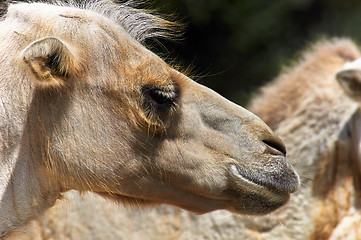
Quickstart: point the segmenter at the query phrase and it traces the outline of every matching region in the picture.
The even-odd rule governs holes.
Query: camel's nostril
[[[273,153],[286,155],[286,148],[284,144],[280,140],[272,139],[265,139],[267,140],[262,140],[262,141]]]

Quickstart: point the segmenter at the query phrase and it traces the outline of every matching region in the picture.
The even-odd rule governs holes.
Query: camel
[[[322,240],[326,239],[337,240],[354,240],[361,239],[360,186],[360,129],[361,115],[359,102],[361,62],[359,50],[350,39],[330,39],[313,44],[294,65],[287,69],[275,80],[260,90],[250,104],[249,109],[264,119],[287,144],[288,154],[294,161],[294,165],[301,178],[301,186],[285,206],[265,216],[243,216],[222,210],[199,216],[170,206],[161,206],[147,210],[141,209],[128,209],[92,193],[80,193],[76,191],[66,193],[63,199],[58,201],[52,209],[48,210],[40,221],[34,222],[21,232],[40,239],[91,239],[95,240],[106,239],[174,239],[185,240],[198,239],[203,240],[207,239],[288,240]]]
[[[38,218],[69,190],[93,192],[116,203],[140,206],[151,206],[159,204],[169,204],[197,213],[205,213],[220,209],[242,214],[266,214],[285,204],[298,187],[300,179],[287,159],[285,145],[263,121],[253,114],[185,76],[146,48],[141,42],[150,37],[167,37],[172,24],[146,11],[137,10],[131,6],[133,0],[122,4],[99,0],[82,3],[15,3],[10,5],[0,22],[0,92],[0,135],[2,146],[0,153],[0,238],[18,238],[16,230],[30,221]]]

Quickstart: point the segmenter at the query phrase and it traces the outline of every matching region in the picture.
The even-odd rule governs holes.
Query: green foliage
[[[303,48],[313,41],[321,36],[347,36],[359,41],[361,37],[361,13],[361,1],[357,0],[340,1],[336,0],[153,0],[155,7],[164,13],[178,15],[183,22],[188,23],[185,40],[177,44],[167,42],[163,43],[173,58],[182,59],[185,64],[193,64],[197,70],[196,75],[202,75],[198,80],[238,103],[245,104],[253,91],[276,76],[284,65],[288,62]]]

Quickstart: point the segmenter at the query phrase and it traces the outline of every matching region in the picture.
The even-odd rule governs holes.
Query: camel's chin
[[[239,214],[254,215],[262,215],[270,213],[276,210],[285,205],[288,201],[290,197],[290,194],[286,194],[278,196],[277,200],[266,197],[260,195],[256,196],[257,195],[251,196],[245,196],[240,204],[236,205],[234,209],[228,209],[231,211]]]

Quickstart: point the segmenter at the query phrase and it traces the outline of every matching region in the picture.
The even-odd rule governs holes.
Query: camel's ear
[[[348,70],[343,70],[339,71],[336,75],[336,78],[339,83],[347,94],[354,99],[360,101],[361,99],[361,69],[346,69]]]
[[[22,54],[23,60],[27,65],[31,71],[34,75],[36,83],[43,87],[56,87],[64,85],[69,78],[76,75],[77,69],[74,53],[69,48],[66,43],[56,38],[51,37],[47,37],[36,41],[32,43],[26,47]]]

